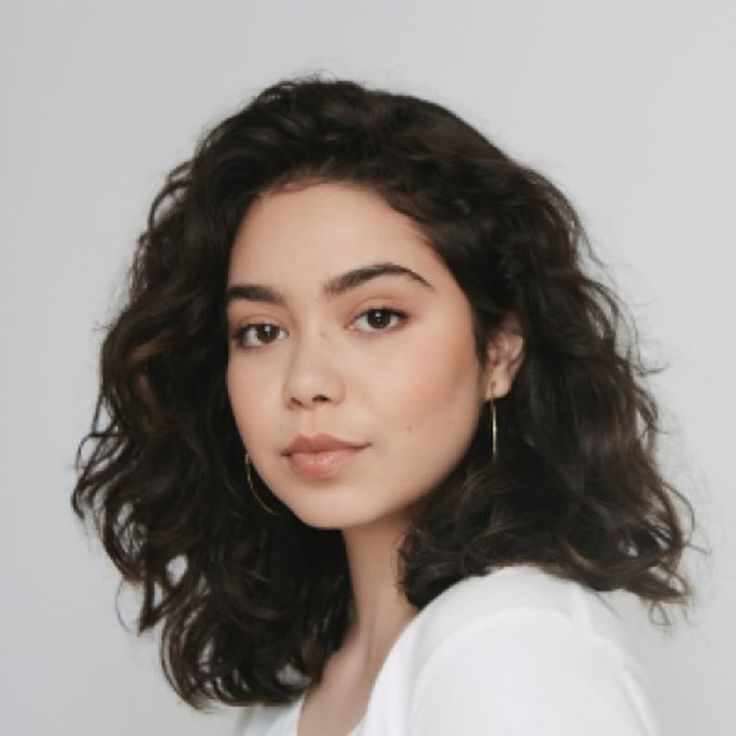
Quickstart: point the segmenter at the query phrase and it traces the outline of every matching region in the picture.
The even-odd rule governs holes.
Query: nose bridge
[[[323,323],[316,318],[301,328],[291,341],[292,350],[284,382],[284,400],[288,405],[294,401],[306,405],[321,397],[334,401],[342,398],[343,384],[340,374],[335,344]]]

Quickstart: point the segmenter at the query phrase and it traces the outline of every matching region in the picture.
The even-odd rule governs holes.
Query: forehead
[[[444,266],[415,222],[407,216],[394,210],[380,195],[365,189],[339,183],[319,183],[265,193],[253,203],[243,219],[234,239],[230,262],[230,280],[245,276],[266,280],[288,280],[289,275],[298,276],[301,283],[313,277],[323,280],[327,274],[343,271],[360,264],[388,260],[401,262],[408,266],[435,270]]]

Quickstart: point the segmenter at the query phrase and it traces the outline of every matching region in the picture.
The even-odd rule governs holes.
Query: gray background
[[[668,735],[726,734],[730,731],[736,649],[733,629],[736,565],[733,428],[736,404],[733,382],[735,131],[736,6],[730,0],[691,2],[658,0],[517,2],[296,2],[70,1],[6,2],[0,11],[0,72],[3,114],[0,120],[0,318],[2,329],[0,433],[2,622],[0,670],[3,733],[22,734],[226,734],[234,714],[198,715],[178,703],[159,673],[154,637],[137,640],[119,625],[113,608],[118,575],[69,512],[73,453],[91,418],[96,385],[96,354],[101,328],[121,293],[121,280],[150,201],[168,169],[190,154],[202,130],[284,75],[320,70],[429,97],[455,109],[517,157],[547,173],[575,202],[641,326],[646,355],[670,365],[653,383],[666,408],[662,418],[671,432],[662,447],[663,462],[697,507],[712,560],[689,559],[700,586],[700,606],[669,638],[657,633],[633,604],[627,614]],[[124,594],[120,607],[130,619],[134,599]]]

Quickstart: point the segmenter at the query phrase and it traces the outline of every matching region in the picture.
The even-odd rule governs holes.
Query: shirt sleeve
[[[562,614],[552,611],[520,610],[476,621],[450,634],[432,654],[416,680],[410,719],[410,736],[575,736],[659,736],[655,715],[644,689],[636,676],[637,668],[617,644],[573,622]]]

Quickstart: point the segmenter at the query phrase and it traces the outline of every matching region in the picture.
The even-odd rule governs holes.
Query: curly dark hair
[[[547,178],[508,157],[465,121],[436,103],[317,75],[285,80],[271,86],[204,136],[191,159],[173,169],[153,203],[131,267],[126,301],[106,331],[101,350],[99,391],[91,429],[78,445],[72,506],[81,519],[91,518],[106,550],[127,581],[142,587],[139,633],[161,624],[161,663],[168,679],[182,699],[199,709],[212,700],[234,705],[288,703],[306,687],[287,677],[290,671],[319,682],[328,657],[341,645],[351,613],[351,587],[341,530],[312,528],[297,519],[253,473],[259,495],[282,512],[269,516],[247,490],[243,450],[224,384],[228,355],[225,302],[229,257],[236,231],[254,198],[285,184],[314,181],[354,184],[381,195],[390,206],[414,220],[453,275],[471,305],[478,360],[485,366],[487,341],[510,311],[519,318],[525,341],[524,360],[509,394],[498,401],[498,463],[489,462],[490,420],[484,411],[464,457],[440,488],[430,489],[400,546],[401,585],[409,602],[420,609],[458,580],[510,564],[529,562],[598,591],[624,589],[637,595],[671,624],[664,604],[687,604],[695,593],[682,569],[682,554],[692,543],[683,519],[694,529],[693,506],[663,476],[655,456],[660,429],[657,404],[645,382],[653,370],[641,358],[636,329],[612,287],[593,277],[588,266],[602,267],[571,204]]]

